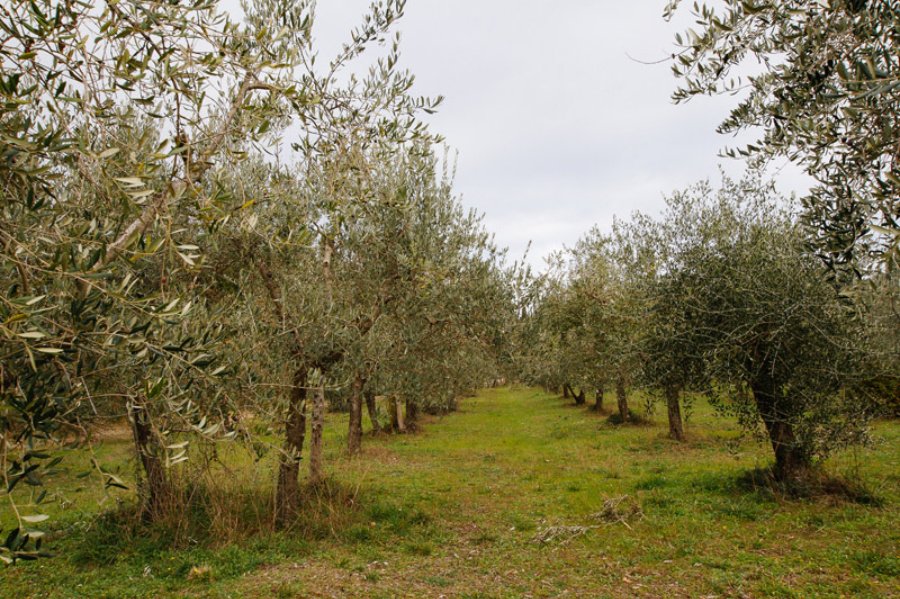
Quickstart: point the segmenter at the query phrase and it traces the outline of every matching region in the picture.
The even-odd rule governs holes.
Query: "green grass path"
[[[364,439],[364,457],[352,461],[342,456],[346,416],[331,415],[327,438],[331,474],[351,493],[351,502],[306,523],[305,532],[256,538],[217,548],[171,549],[149,540],[112,545],[120,553],[107,565],[85,556],[83,536],[76,532],[58,543],[62,551],[57,559],[0,572],[0,596],[117,597],[121,596],[300,597],[686,597],[709,596],[744,597],[895,597],[900,573],[898,519],[900,424],[880,423],[875,448],[836,457],[828,466],[833,473],[855,472],[884,500],[881,507],[823,500],[808,502],[786,501],[739,486],[741,474],[766,464],[769,457],[762,444],[738,439],[736,426],[715,416],[705,404],[695,406],[688,423],[689,441],[680,445],[665,439],[664,413],[648,426],[613,427],[602,417],[534,389],[493,389],[463,402],[461,412],[425,422],[424,430],[416,435]],[[625,495],[634,500],[644,514],[621,523],[594,519],[606,500]],[[538,541],[549,530],[562,534],[548,543]]]

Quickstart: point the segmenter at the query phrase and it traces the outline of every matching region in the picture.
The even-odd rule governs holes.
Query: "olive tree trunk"
[[[775,456],[774,476],[778,480],[784,482],[801,479],[810,469],[812,465],[810,458],[798,443],[789,417],[788,400],[782,393],[783,387],[771,375],[767,374],[768,370],[764,368],[762,372],[751,385],[758,411],[767,431]]]
[[[325,397],[324,388],[321,384],[314,389],[313,394],[312,415],[310,431],[311,438],[310,443],[309,479],[311,484],[315,485],[320,483],[324,478],[323,437],[325,410]]]
[[[680,389],[676,386],[667,386],[665,390],[669,427],[669,436],[678,441],[684,441],[684,436],[683,421],[680,406]]]
[[[377,434],[382,431],[378,419],[376,401],[374,392],[369,391],[365,393],[365,401],[373,432]]]
[[[604,401],[604,389],[602,385],[596,389],[594,411],[601,413],[604,411],[603,403]]]
[[[391,396],[390,401],[391,421],[392,431],[395,433],[405,433],[406,429],[402,405],[395,396]]]
[[[568,383],[564,383],[563,386],[563,398],[566,399],[570,398],[570,388]]]
[[[410,399],[405,399],[405,406],[406,410],[405,414],[406,426],[407,430],[414,432],[417,430],[419,417],[419,408],[418,404]]]
[[[627,400],[627,394],[625,380],[621,375],[617,377],[615,386],[616,390],[617,401],[619,414],[623,422],[627,421],[630,417],[630,413]]]
[[[362,418],[363,390],[365,384],[365,380],[361,374],[357,374],[354,379],[351,389],[350,402],[350,408],[348,438],[348,451],[350,455],[358,455],[361,449],[362,435]]]
[[[299,470],[306,429],[306,399],[307,395],[306,384],[306,367],[300,367],[295,372],[290,393],[288,411],[285,421],[285,436],[282,453],[279,460],[275,499],[276,523],[280,528],[286,526],[296,515],[299,503]]]
[[[171,495],[172,490],[163,459],[163,448],[159,436],[153,427],[148,410],[142,401],[135,399],[129,407],[129,411],[135,447],[143,472],[143,479],[137,488],[141,505],[141,519],[146,522],[152,522],[160,516],[167,500]]]
[[[586,402],[586,392],[582,387],[577,394],[574,394],[575,404],[578,406],[583,406]]]

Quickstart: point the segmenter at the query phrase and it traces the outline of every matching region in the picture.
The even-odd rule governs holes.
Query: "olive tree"
[[[526,302],[521,308],[521,324],[517,341],[519,376],[528,383],[540,385],[549,390],[561,391],[565,399],[572,397],[577,403],[584,401],[587,373],[590,369],[591,351],[587,338],[579,333],[583,332],[579,314],[569,286],[568,275],[568,264],[565,254],[558,252],[548,258],[548,270],[530,283],[533,291],[524,298]],[[571,386],[584,386],[577,394]]]
[[[189,281],[202,262],[199,242],[233,207],[206,185],[208,175],[237,159],[236,146],[260,136],[278,103],[294,94],[283,88],[285,70],[270,63],[255,41],[266,32],[233,24],[210,2],[170,5],[118,2],[96,7],[89,3],[13,2],[0,9],[3,98],[0,120],[4,140],[2,224],[5,322],[3,400],[5,413],[2,449],[7,495],[16,514],[11,491],[20,479],[37,485],[45,453],[31,450],[56,437],[69,414],[98,397],[118,397],[132,421],[136,446],[146,473],[144,513],[153,515],[166,488],[164,467],[184,459],[184,451],[159,440],[166,426],[155,418],[162,413],[176,417],[176,428],[216,434],[192,399],[224,369],[211,350],[216,344],[215,319],[194,318],[205,311]],[[15,559],[27,536],[19,535],[16,549],[5,547]],[[121,484],[107,475],[107,484]],[[21,447],[20,459],[10,456]]]
[[[595,229],[578,242],[575,247],[567,251],[565,286],[552,324],[560,333],[560,364],[564,374],[566,389],[575,399],[576,405],[583,405],[586,401],[586,390],[591,389],[595,394],[594,410],[602,410],[603,396],[608,384],[615,382],[614,317],[612,313],[613,298],[611,290],[613,282],[612,273],[613,267],[608,254],[608,239]],[[579,392],[575,392],[573,386],[579,387]]]
[[[678,384],[702,384],[722,411],[735,414],[746,430],[759,431],[759,423],[775,454],[774,476],[781,481],[800,480],[819,461],[843,445],[861,442],[875,403],[866,382],[872,375],[873,362],[866,339],[865,323],[854,304],[838,294],[828,280],[826,267],[805,249],[801,228],[789,210],[790,204],[756,176],[737,182],[725,178],[719,191],[702,184],[670,197],[661,230],[669,249],[656,298],[671,326],[650,329],[651,342],[680,357],[666,361],[674,367],[657,375],[662,382],[672,375]],[[679,229],[689,225],[689,234]]]
[[[260,161],[247,162],[225,185],[256,209],[233,219],[227,235],[220,235],[213,276],[220,281],[237,280],[243,304],[232,316],[241,326],[245,388],[256,394],[250,409],[282,423],[286,435],[280,451],[275,501],[278,524],[288,525],[296,514],[299,495],[299,461],[304,452],[309,403],[312,407],[309,452],[310,483],[323,480],[321,428],[326,396],[346,399],[350,408],[347,448],[352,455],[361,451],[363,400],[372,408],[375,393],[405,401],[408,421],[413,421],[418,409],[446,405],[464,388],[479,387],[492,367],[497,314],[490,304],[507,304],[498,265],[498,255],[476,214],[465,212],[452,194],[450,178],[439,176],[431,139],[421,134],[415,140],[334,138],[334,146],[310,156],[300,169],[283,168]]]

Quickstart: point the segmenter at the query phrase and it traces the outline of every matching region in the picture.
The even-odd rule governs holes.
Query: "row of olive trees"
[[[621,398],[620,418],[629,417],[625,388],[631,384],[666,402],[671,437],[681,440],[685,436],[680,405],[685,392],[706,394],[720,411],[734,415],[748,432],[760,434],[770,442],[775,458],[774,474],[781,480],[799,479],[833,450],[864,440],[867,423],[887,398],[897,362],[896,315],[879,314],[880,287],[894,283],[884,271],[857,285],[854,294],[835,288],[823,263],[806,249],[805,239],[788,202],[756,174],[737,182],[726,178],[717,191],[704,183],[668,197],[667,210],[658,220],[639,215],[627,222],[618,222],[609,237],[593,232],[568,252],[568,261],[560,264],[542,284],[542,293],[522,327],[524,343],[534,351],[524,351],[523,368],[533,380],[552,388],[567,386],[598,391],[598,409],[605,386],[613,381]]]
[[[760,133],[757,142],[724,153],[748,158],[755,167],[774,157],[787,157],[817,181],[797,214],[785,211],[786,202],[756,176],[737,183],[726,180],[720,191],[701,185],[670,197],[668,212],[658,221],[640,215],[617,226],[610,237],[593,231],[573,249],[552,259],[549,274],[533,283],[521,309],[519,370],[525,377],[585,401],[585,389],[598,389],[598,409],[602,407],[602,389],[615,380],[621,419],[629,417],[625,388],[632,382],[665,399],[673,438],[684,436],[679,403],[684,391],[706,391],[723,410],[734,412],[749,431],[761,431],[772,443],[779,478],[796,478],[836,447],[863,440],[866,422],[885,400],[896,404],[898,359],[897,269],[900,246],[898,188],[900,94],[896,2],[779,0],[770,2],[723,1],[717,5],[693,4],[694,28],[678,35],[671,65],[680,84],[672,99],[681,103],[699,95],[732,94],[740,100],[718,129],[725,134],[748,130]],[[666,18],[681,10],[681,0],[668,1]]]
[[[231,316],[242,328],[239,339],[244,370],[234,383],[250,392],[248,410],[281,421],[284,433],[276,493],[277,519],[284,524],[297,514],[299,461],[306,439],[307,404],[311,404],[309,448],[309,478],[315,484],[325,476],[322,460],[322,430],[326,397],[345,400],[350,410],[346,445],[351,456],[361,452],[364,404],[376,430],[381,427],[374,403],[375,395],[390,398],[392,427],[399,432],[415,427],[419,410],[449,410],[462,392],[478,387],[493,376],[497,336],[503,337],[504,312],[490,307],[508,305],[509,274],[500,267],[501,256],[482,227],[480,217],[464,211],[452,193],[450,179],[438,176],[437,159],[427,144],[397,145],[380,143],[369,148],[350,147],[303,165],[300,174],[257,162],[234,175],[235,192],[257,207],[219,236],[211,277],[228,287],[242,275],[241,302]],[[216,290],[220,301],[232,302],[229,293]]]
[[[215,442],[253,434],[232,421],[246,409],[279,421],[284,431],[277,475],[276,508],[281,524],[295,515],[299,492],[298,473],[310,403],[310,474],[322,478],[322,431],[326,394],[340,391],[351,396],[350,450],[359,451],[362,399],[384,392],[423,407],[436,398],[447,401],[486,375],[503,322],[477,314],[509,286],[497,252],[475,216],[463,213],[450,191],[450,180],[436,176],[432,137],[416,117],[437,103],[411,96],[412,76],[399,69],[397,43],[361,77],[347,75],[355,58],[387,36],[403,12],[404,0],[377,1],[334,60],[323,63],[313,44],[314,3],[304,0],[255,0],[244,4],[244,20],[235,22],[215,1],[72,3],[39,0],[10,2],[0,7],[0,142],[0,284],[0,470],[3,498],[17,524],[0,549],[3,561],[40,556],[41,493],[22,503],[16,500],[25,485],[40,488],[60,459],[53,450],[59,442],[82,438],[106,418],[128,417],[141,474],[141,514],[153,520],[174,491],[171,472],[191,456],[190,441]],[[106,486],[122,486],[122,481],[94,461]]]

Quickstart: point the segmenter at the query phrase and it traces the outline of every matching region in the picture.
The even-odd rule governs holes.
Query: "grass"
[[[297,530],[278,534],[234,534],[223,542],[207,538],[173,544],[172,538],[136,529],[130,532],[110,518],[97,520],[95,513],[131,499],[125,491],[107,497],[73,476],[84,457],[71,456],[59,499],[72,503],[63,511],[57,502],[54,522],[67,533],[52,542],[57,558],[0,570],[0,597],[267,597],[348,596],[549,597],[562,596],[627,597],[637,596],[898,597],[900,534],[897,529],[900,483],[900,423],[878,423],[874,448],[836,455],[827,465],[830,472],[861,480],[879,501],[869,505],[840,499],[788,500],[764,488],[747,486],[748,474],[768,464],[766,447],[739,439],[735,425],[715,416],[707,405],[698,401],[687,427],[689,440],[681,445],[667,440],[664,416],[642,426],[615,426],[600,416],[533,389],[493,389],[463,402],[461,412],[426,422],[422,434],[365,439],[362,459],[343,458],[346,416],[330,415],[326,439],[333,492],[318,503],[309,500]],[[230,476],[246,485],[268,485],[270,467],[236,454],[228,456]],[[640,508],[642,518],[595,520],[606,500],[628,494]],[[125,440],[104,444],[100,453],[127,479],[130,453]],[[551,527],[584,527],[583,533],[544,544],[534,538]],[[265,502],[266,488],[248,496]]]

